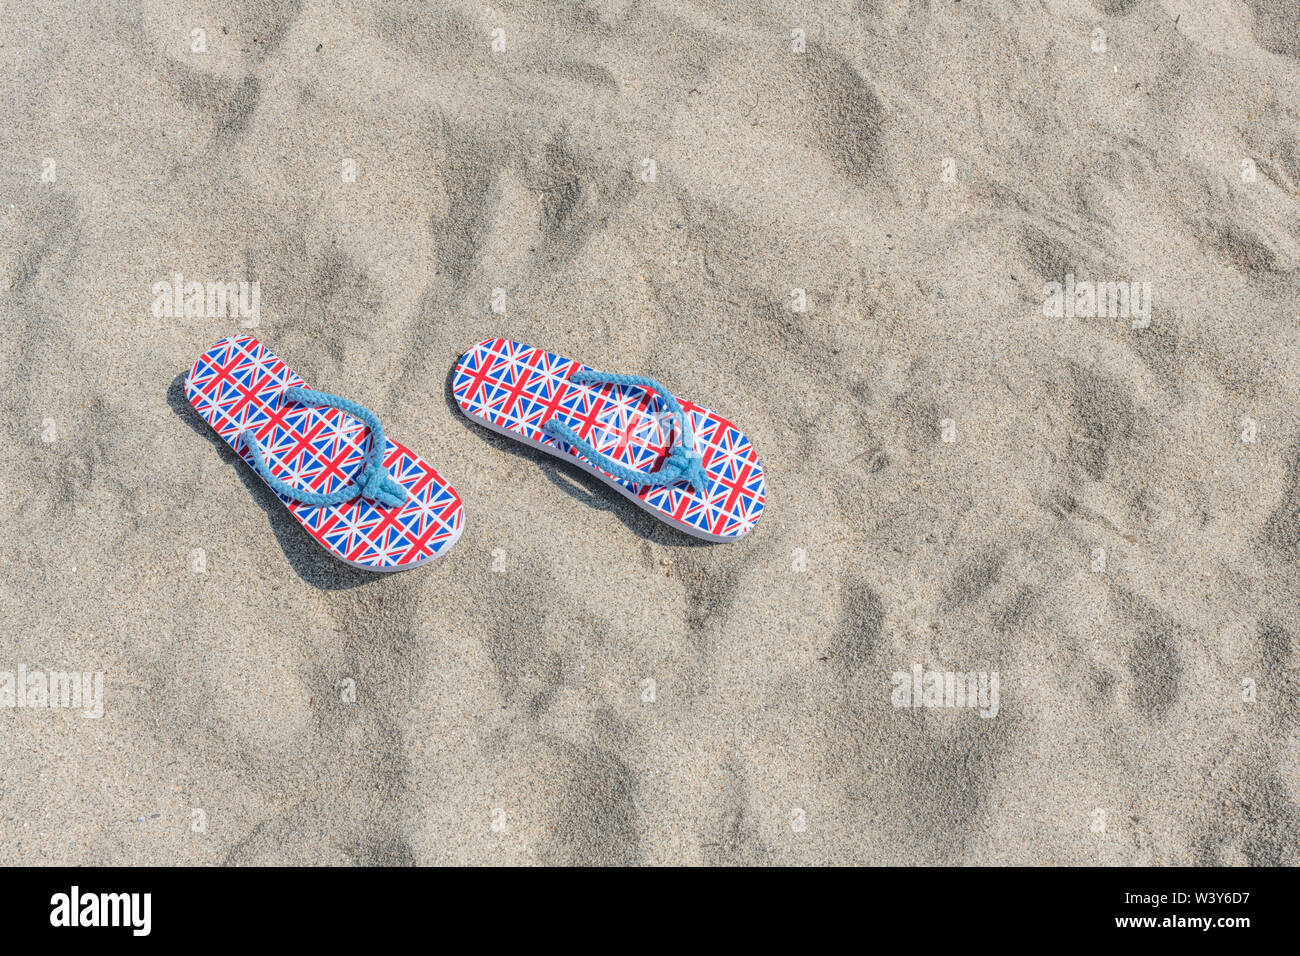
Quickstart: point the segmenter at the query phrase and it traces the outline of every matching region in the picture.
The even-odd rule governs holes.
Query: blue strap
[[[278,494],[300,503],[316,506],[332,506],[361,496],[388,507],[398,507],[406,502],[408,495],[407,490],[391,477],[383,464],[388,444],[382,428],[374,413],[362,406],[345,398],[299,386],[292,386],[283,391],[285,401],[310,406],[334,407],[360,420],[369,428],[371,435],[371,448],[362,470],[344,486],[326,495],[297,489],[274,476],[267,466],[252,429],[240,432],[240,440],[251,455],[253,468]]]
[[[545,433],[572,446],[593,464],[617,478],[630,483],[661,487],[684,480],[701,493],[707,494],[710,486],[700,453],[695,448],[693,432],[690,420],[670,391],[657,381],[647,377],[606,373],[588,369],[575,372],[569,380],[578,384],[601,384],[628,385],[654,391],[676,419],[678,442],[674,445],[669,456],[657,472],[645,472],[627,467],[596,450],[594,446],[581,438],[571,429],[553,417],[541,427]]]

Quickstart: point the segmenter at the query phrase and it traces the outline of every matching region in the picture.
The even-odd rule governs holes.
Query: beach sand
[[[1300,8],[1287,0],[954,0],[694,3],[104,2],[18,0],[0,18],[0,321],[0,484],[9,506],[0,541],[0,670],[102,672],[103,717],[64,708],[0,708],[0,849],[9,864],[1295,864],[1300,834],[1296,638],[1300,625]],[[577,469],[475,426],[450,401],[448,371],[465,348],[496,335],[543,347],[598,368],[652,376],[737,422],[765,462],[768,510],[739,544],[704,545],[664,525]],[[221,337],[255,334],[317,387],[358,400],[450,480],[466,503],[464,537],[433,565],[393,576],[357,571],[330,558],[187,405],[182,376]],[[180,274],[186,282],[257,282],[256,316],[160,314],[154,287]],[[998,676],[997,708],[898,706],[914,670]],[[1129,314],[1048,314],[1049,283],[1136,283]]]

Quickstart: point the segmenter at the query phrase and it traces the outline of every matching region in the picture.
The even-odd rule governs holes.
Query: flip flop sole
[[[186,395],[198,413],[247,463],[251,457],[238,440],[242,430],[252,429],[273,474],[293,486],[327,494],[342,486],[361,469],[369,451],[370,433],[364,424],[339,410],[284,402],[282,392],[289,386],[311,387],[255,337],[242,336],[223,340],[199,358],[186,379]],[[373,571],[401,571],[431,561],[454,544],[463,530],[463,506],[455,491],[439,473],[406,447],[388,438],[384,463],[392,477],[406,488],[410,496],[401,508],[386,508],[362,497],[331,506],[306,505],[276,494],[306,531],[334,556],[351,565]]]
[[[577,371],[587,369],[582,363],[505,339],[481,341],[460,358],[453,374],[453,394],[465,415],[490,429],[567,460],[576,461],[638,505],[688,534],[711,541],[735,541],[752,530],[762,513],[765,500],[764,471],[751,442],[731,422],[705,407],[678,399],[691,424],[711,485],[706,495],[684,482],[665,487],[638,485],[615,478],[542,430],[544,423],[556,417],[600,452],[628,467],[645,472],[656,471],[671,452],[674,422],[654,393],[631,386],[574,384],[569,378]]]

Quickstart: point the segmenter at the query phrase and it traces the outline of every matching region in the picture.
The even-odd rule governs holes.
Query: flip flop
[[[405,570],[430,561],[455,543],[463,528],[462,502],[444,478],[410,449],[385,437],[378,420],[369,410],[347,399],[310,389],[303,379],[254,337],[225,338],[200,357],[186,378],[186,396],[202,418],[261,476],[310,535],[337,558],[357,567],[377,571]]]
[[[715,541],[734,541],[751,531],[765,508],[765,473],[750,441],[731,422],[705,407],[675,398],[663,385],[647,377],[597,372],[577,361],[505,339],[481,341],[460,358],[454,370],[453,393],[464,414],[490,429],[567,460],[575,460],[631,500],[669,524],[697,537]]]

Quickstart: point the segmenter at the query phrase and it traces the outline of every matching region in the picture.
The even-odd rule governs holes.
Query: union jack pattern
[[[576,459],[652,513],[690,533],[715,540],[733,540],[751,531],[764,509],[765,483],[763,468],[750,441],[732,423],[704,407],[679,399],[684,412],[690,416],[696,445],[712,484],[706,495],[683,482],[660,488],[621,481],[586,460],[575,450],[547,435],[541,427],[555,416],[598,450],[627,467],[647,472],[658,470],[675,442],[673,418],[653,392],[633,386],[575,384],[569,378],[587,365],[506,339],[480,342],[461,357],[454,371],[453,392],[462,412],[492,429],[555,454]]]
[[[283,390],[291,386],[311,387],[255,337],[242,336],[224,339],[199,358],[186,379],[186,396],[202,418],[246,461],[252,460],[239,441],[241,431],[252,429],[272,473],[288,484],[326,495],[346,483],[363,467],[371,438],[365,424],[337,409],[309,407],[283,401]],[[413,452],[388,437],[384,463],[392,477],[409,491],[408,501],[399,508],[386,508],[360,497],[332,506],[312,506],[278,496],[307,532],[334,555],[351,564],[372,570],[401,571],[432,559],[453,544],[461,533],[463,515],[461,499],[443,477]]]

